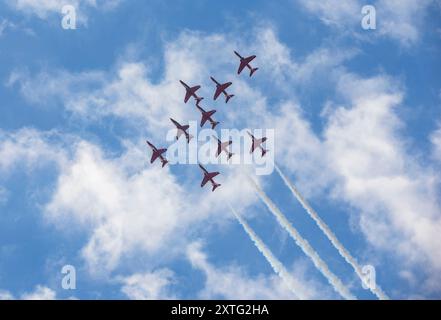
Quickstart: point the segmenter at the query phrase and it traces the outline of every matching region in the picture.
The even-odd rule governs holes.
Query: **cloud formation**
[[[406,0],[379,0],[368,3],[357,0],[349,0],[345,1],[333,0],[318,1],[298,0],[296,1],[312,14],[316,16],[326,25],[337,28],[339,32],[350,30],[349,32],[359,35],[363,35],[363,29],[361,28],[362,12],[362,7],[368,4],[374,6],[376,10],[377,29],[370,34],[391,38],[405,46],[413,45],[418,42],[422,33],[422,22],[427,11],[434,2],[433,0],[424,0],[420,1]]]
[[[55,291],[45,286],[39,285],[37,285],[33,291],[24,293],[20,295],[18,299],[23,300],[55,300],[57,299]],[[5,291],[0,290],[0,300],[13,300],[17,299],[12,293]]]
[[[6,0],[6,2],[11,8],[28,15],[34,15],[41,19],[47,19],[54,15],[58,15],[61,23],[61,16],[62,8],[66,5],[74,6],[78,11],[77,13],[79,21],[84,23],[87,22],[87,14],[86,12],[92,8],[103,10],[111,9],[118,5],[122,0]]]
[[[173,293],[170,292],[170,286],[174,281],[174,276],[173,272],[167,269],[162,269],[147,273],[138,273],[125,277],[120,280],[123,284],[121,291],[130,299],[135,300],[147,300],[170,299],[176,299]]]
[[[204,287],[199,294],[199,298],[204,299],[237,299],[241,300],[278,299],[295,299],[296,297],[279,277],[275,275],[271,275],[267,276],[262,274],[252,277],[248,276],[246,270],[240,267],[236,266],[217,267],[210,263],[206,253],[203,250],[201,242],[194,242],[187,247],[187,256],[193,268],[201,270],[205,276],[205,283]],[[305,295],[319,299],[325,299],[330,296],[329,292],[319,284],[313,280],[307,279],[305,275],[302,267],[299,265],[294,268],[293,275],[303,287]]]
[[[355,219],[371,250],[380,254],[386,252],[408,265],[417,265],[427,270],[441,268],[441,258],[437,242],[440,232],[439,204],[436,198],[438,176],[431,167],[423,167],[405,142],[407,137],[398,113],[405,97],[405,91],[397,80],[384,74],[365,77],[347,71],[343,63],[358,53],[355,49],[339,50],[323,47],[300,59],[278,39],[274,29],[260,27],[256,41],[241,45],[258,55],[260,63],[269,67],[259,70],[262,78],[271,81],[257,80],[251,84],[239,77],[234,83],[234,89],[241,93],[236,100],[241,107],[229,111],[223,120],[229,126],[275,128],[277,145],[276,158],[296,179],[303,193],[312,197],[325,196],[340,207],[342,203]],[[115,270],[122,259],[138,251],[154,255],[176,239],[193,221],[204,227],[209,212],[221,211],[223,200],[233,197],[244,206],[254,202],[251,192],[230,179],[234,174],[234,170],[225,175],[231,186],[224,189],[217,200],[210,194],[202,204],[190,196],[195,178],[189,176],[187,184],[166,169],[140,166],[146,161],[145,150],[140,148],[146,135],[162,139],[169,126],[168,114],[187,121],[195,117],[182,102],[184,91],[178,84],[179,77],[193,84],[202,84],[202,94],[208,97],[212,94],[208,77],[202,75],[216,74],[223,79],[231,78],[235,71],[230,53],[240,40],[230,35],[184,32],[175,39],[164,44],[164,74],[157,82],[151,79],[149,66],[143,62],[123,61],[110,71],[95,70],[72,74],[64,70],[46,70],[34,76],[18,70],[11,75],[9,85],[18,87],[28,102],[38,105],[58,101],[80,121],[123,120],[136,130],[120,155],[108,154],[101,146],[85,141],[77,142],[70,153],[47,150],[43,143],[40,148],[42,153],[62,164],[55,192],[46,209],[47,217],[56,224],[70,218],[88,230],[90,236],[81,252],[91,270]],[[323,128],[316,129],[307,117],[297,92],[323,76],[328,75],[326,80],[332,85],[336,95],[328,100],[322,111]],[[228,283],[235,283],[244,274],[236,270],[220,270],[196,253],[190,261],[207,275],[207,288],[201,296],[229,296],[228,290],[213,280],[225,275]],[[10,166],[14,161],[6,159],[36,159],[35,155],[25,152],[26,140],[17,139],[17,146],[2,150],[6,160],[0,158],[0,168]],[[263,289],[266,285],[274,288],[274,297],[282,297],[286,292],[267,278],[259,281],[250,295],[264,297]],[[339,19],[358,6],[339,4],[344,10],[329,16],[328,20]],[[395,36],[388,32],[388,36],[399,37],[400,41],[416,41],[414,36]],[[437,152],[439,131],[432,135],[436,156]],[[237,295],[246,297],[245,288],[252,283],[245,283]],[[317,10],[325,12],[329,1],[321,4]],[[281,94],[279,99],[271,99],[267,92]],[[193,239],[180,236],[183,246]],[[424,9],[424,0],[415,10],[417,14]],[[407,15],[404,6],[401,15]],[[199,203],[197,208],[188,204]]]

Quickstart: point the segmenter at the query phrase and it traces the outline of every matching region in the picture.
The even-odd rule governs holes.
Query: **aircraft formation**
[[[190,86],[180,79],[181,84],[186,90],[184,101],[185,105],[192,97],[194,99],[196,108],[200,112],[201,116],[200,127],[203,127],[207,122],[213,130],[221,123],[214,120],[214,114],[218,111],[214,110],[207,111],[200,105],[205,97],[198,96],[197,92],[201,87],[200,85]],[[210,78],[216,86],[213,98],[215,101],[222,93],[225,98],[225,103],[227,103],[236,95],[227,93],[233,82],[219,83],[212,75]],[[237,72],[238,76],[246,68],[250,71],[249,75],[250,77],[260,68],[253,68],[250,64],[257,56],[242,57],[238,52],[234,51],[234,53],[240,60],[240,64]],[[221,173],[217,172],[209,172],[200,164],[198,164],[203,174],[203,179],[201,185],[202,188],[210,181],[212,188],[212,192],[222,185],[213,179]],[[154,163],[159,158],[163,168],[168,162],[164,155],[167,150],[166,148],[158,149],[151,142],[146,141],[148,146],[152,149],[152,155],[150,163]],[[193,136],[188,133],[189,125],[182,125],[174,119],[170,118],[171,122],[177,128],[176,141],[183,135],[189,144]],[[252,144],[250,153],[254,153],[255,150],[260,149],[262,158],[268,151],[261,146],[267,140],[266,136],[258,139],[249,132],[247,132],[252,140]],[[216,154],[216,158],[220,156],[223,151],[227,155],[228,161],[234,154],[229,151],[229,147],[232,143],[232,140],[224,142],[213,136],[217,141],[218,146]]]

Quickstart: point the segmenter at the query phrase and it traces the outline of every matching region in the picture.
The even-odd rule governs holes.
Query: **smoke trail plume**
[[[275,273],[283,280],[290,290],[297,297],[302,300],[310,298],[300,283],[294,278],[290,274],[283,265],[273,254],[270,250],[257,235],[241,216],[229,205],[231,210],[245,231],[253,242],[257,248],[262,254],[271,266]]]
[[[322,260],[318,254],[311,246],[308,241],[301,236],[294,226],[293,227],[282,212],[278,208],[268,197],[265,193],[256,183],[252,178],[247,175],[246,176],[250,183],[255,189],[257,193],[268,208],[275,216],[280,224],[290,235],[306,255],[311,259],[315,266],[325,277],[334,289],[337,292],[344,298],[348,300],[356,300],[356,298],[341,281],[335,274],[331,272],[326,263]]]
[[[360,278],[363,282],[363,277],[362,268],[357,261],[337,238],[326,223],[325,223],[313,209],[302,196],[294,185],[282,172],[279,167],[275,163],[275,168],[278,173],[286,185],[297,199],[310,216],[312,218],[338,251],[341,256],[352,266],[356,273]],[[388,300],[389,298],[382,290],[378,285],[374,287],[369,286],[370,290],[381,300]]]

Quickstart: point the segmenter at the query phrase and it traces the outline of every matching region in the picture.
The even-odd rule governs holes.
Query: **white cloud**
[[[352,48],[342,48],[334,46],[320,47],[305,56],[300,57],[293,51],[279,40],[274,26],[267,24],[256,27],[253,31],[253,39],[245,46],[242,40],[232,39],[226,39],[225,47],[235,43],[231,50],[238,47],[242,48],[245,47],[247,52],[252,52],[258,56],[254,64],[263,66],[259,71],[261,76],[253,81],[260,81],[257,79],[265,79],[265,83],[258,83],[264,86],[270,87],[274,95],[281,93],[291,99],[295,99],[295,92],[299,87],[303,89],[308,88],[318,80],[322,80],[323,73],[330,73],[335,67],[339,66],[345,61],[349,60],[359,52]],[[241,91],[241,96],[244,96],[244,84],[249,85],[250,81],[246,81],[237,89]],[[245,92],[246,99],[251,99],[253,95],[256,97],[255,89],[249,97]],[[225,48],[222,52],[228,52]],[[258,92],[257,97],[262,92]]]
[[[127,159],[107,159],[97,147],[84,142],[79,145],[74,157],[65,167],[59,177],[58,185],[51,201],[47,206],[47,217],[54,221],[60,221],[62,225],[66,219],[71,219],[88,228],[92,228],[90,238],[82,253],[92,270],[113,270],[119,262],[121,255],[136,248],[152,253],[167,245],[171,237],[176,236],[180,226],[186,225],[193,216],[189,214],[184,199],[184,192],[167,169],[163,170],[153,166],[142,170],[146,155],[141,153],[129,155]],[[130,166],[130,162],[136,163],[137,170],[126,169],[125,160]]]
[[[268,276],[261,274],[254,277],[249,277],[245,269],[237,266],[230,266],[219,268],[211,264],[208,260],[207,255],[203,252],[201,243],[196,242],[189,245],[187,249],[187,256],[193,267],[200,270],[204,273],[206,278],[204,287],[199,294],[200,299],[224,299],[255,300],[262,299],[266,300],[281,299],[293,299],[297,298],[293,294],[279,277],[273,274]],[[324,299],[329,298],[329,292],[320,285],[314,281],[306,279],[303,267],[299,265],[299,267],[293,270],[294,276],[301,283],[303,283],[303,290],[307,296],[313,297],[317,299]]]
[[[291,172],[297,176],[297,182],[301,189],[306,194],[312,194],[316,195],[321,193],[325,187],[329,185],[332,178],[327,167],[325,153],[321,139],[314,133],[309,122],[305,118],[302,110],[299,105],[291,102],[287,102],[281,105],[280,111],[265,115],[267,126],[273,126],[275,129],[275,140],[278,146],[284,146],[276,148],[276,162],[288,165]]]
[[[302,5],[305,9],[318,17],[323,23],[338,28],[339,32],[343,30],[349,30],[354,34],[363,35],[363,31],[361,27],[361,21],[362,17],[361,10],[363,6],[368,4],[372,5],[376,8],[377,20],[377,29],[369,34],[388,37],[399,42],[404,45],[409,45],[417,43],[421,35],[423,28],[423,20],[429,7],[435,1],[431,0],[413,1],[415,0],[379,0],[368,3],[358,0],[349,0],[345,1],[335,0],[316,1],[298,0],[297,2]]]
[[[352,106],[348,108],[340,107],[335,110],[330,118],[325,134],[325,147],[328,153],[328,159],[331,170],[339,176],[336,188],[336,196],[343,198],[361,211],[360,220],[361,226],[369,241],[378,246],[399,252],[409,258],[428,260],[437,268],[441,268],[441,254],[434,239],[438,238],[441,231],[440,209],[434,194],[436,174],[431,170],[420,167],[417,162],[407,151],[403,140],[400,136],[401,124],[394,110],[402,102],[402,93],[394,87],[390,79],[379,77],[364,80],[348,74],[340,80],[339,88],[342,93],[347,96]]]
[[[129,298],[133,300],[147,300],[170,299],[177,299],[170,291],[170,286],[175,282],[173,272],[167,269],[161,269],[148,273],[139,273],[120,279],[123,284],[121,291]]]
[[[423,23],[428,8],[433,2],[433,0],[422,0],[418,1],[408,0],[379,0],[377,3],[377,13],[381,19],[381,23],[379,23],[378,31],[383,35],[388,36],[406,45],[413,44],[418,41],[424,28]]]
[[[36,167],[44,165],[48,163],[53,163],[60,167],[65,162],[67,155],[67,151],[63,144],[64,142],[60,140],[57,131],[42,132],[31,128],[23,128],[14,132],[8,132],[0,130],[0,173],[6,174],[14,167],[18,165],[23,165],[28,171],[32,171]],[[72,143],[74,139],[66,134],[66,143]]]
[[[200,95],[207,97],[202,104],[211,107],[214,103],[209,100],[213,93],[213,85],[208,75],[213,75],[221,81],[226,81],[234,78],[233,92],[242,92],[233,99],[242,108],[233,108],[227,113],[220,112],[221,107],[217,105],[218,113],[228,118],[221,123],[226,127],[241,124],[245,120],[247,124],[260,127],[267,113],[266,96],[249,83],[248,79],[236,78],[237,60],[232,52],[239,47],[247,47],[242,40],[230,35],[209,35],[186,31],[175,40],[165,43],[164,62],[164,74],[159,81],[150,79],[150,66],[143,63],[126,61],[118,64],[113,72],[90,71],[73,74],[62,70],[48,70],[32,76],[24,70],[16,70],[11,74],[7,83],[9,87],[17,85],[25,98],[32,104],[41,106],[62,105],[80,119],[99,120],[103,118],[114,117],[125,120],[141,134],[162,138],[170,128],[170,117],[185,122],[189,120],[198,120],[200,116],[195,112],[189,112],[193,107],[190,101],[186,106],[183,102],[184,90],[179,83],[180,78],[190,84],[201,84]],[[259,55],[256,63],[267,66],[259,71],[263,79],[272,79],[271,90],[288,94],[290,98],[294,97],[292,84],[304,87],[321,77],[321,72],[328,72],[356,54],[356,50],[347,50],[320,48],[301,60],[294,60],[290,51],[279,41],[272,27],[257,27],[254,33],[255,39],[249,43],[247,51]],[[252,108],[254,113],[244,112]],[[269,86],[266,81],[263,86]]]
[[[55,300],[57,299],[55,291],[45,286],[39,285],[37,285],[33,291],[24,293],[20,295],[19,299],[22,300]],[[3,300],[17,300],[17,299],[11,292],[3,290],[0,290],[0,301]]]
[[[437,130],[431,135],[431,141],[433,145],[433,152],[434,156],[437,160],[441,161],[441,128]]]
[[[14,299],[13,295],[9,292],[4,290],[0,290],[0,301],[3,300],[14,300]]]
[[[318,16],[322,22],[328,25],[332,25],[336,26],[340,28],[347,24],[353,24],[362,19],[359,19],[362,5],[361,7],[359,0],[348,0],[344,1],[334,0],[315,1],[301,0],[297,0],[304,8]]]
[[[426,269],[440,268],[441,259],[437,244],[440,228],[439,205],[435,196],[437,175],[431,169],[420,166],[404,142],[403,128],[396,112],[403,100],[403,90],[385,75],[363,79],[339,69],[343,61],[352,55],[343,50],[336,59],[326,59],[328,49],[322,48],[300,62],[296,61],[289,50],[278,40],[273,31],[258,32],[262,36],[255,46],[259,62],[270,67],[262,70],[261,77],[272,81],[263,83],[266,91],[261,91],[258,81],[252,86],[240,78],[234,81],[234,88],[239,93],[236,103],[242,107],[228,111],[226,124],[274,127],[276,132],[277,152],[277,160],[295,174],[301,185],[301,189],[314,196],[330,193],[336,202],[350,205],[363,233],[376,252],[391,251],[409,264],[419,265]],[[83,142],[63,168],[54,197],[47,208],[49,219],[72,219],[90,229],[90,238],[82,253],[90,266],[113,270],[120,262],[122,257],[139,249],[149,254],[159,252],[193,221],[203,226],[208,212],[216,212],[231,195],[238,202],[243,197],[245,205],[253,201],[249,191],[240,186],[240,181],[224,178],[232,184],[216,195],[210,194],[197,210],[185,204],[196,202],[173,177],[167,169],[131,167],[133,163],[145,163],[143,151],[128,152],[120,157],[108,157],[96,146]],[[149,80],[149,67],[140,63],[122,62],[114,73],[95,72],[76,74],[53,72],[32,77],[18,73],[12,75],[10,84],[17,83],[30,102],[47,101],[46,97],[60,99],[67,109],[80,116],[94,119],[112,116],[136,122],[141,136],[147,134],[162,137],[169,126],[168,115],[188,119],[190,106],[182,104],[183,90],[178,84],[179,76],[192,83],[201,83],[203,95],[210,95],[212,87],[201,75],[218,74],[223,78],[232,77],[236,67],[228,53],[235,47],[235,41],[225,36],[186,33],[166,45],[164,77],[158,82]],[[344,99],[344,107],[329,101],[323,116],[325,123],[323,133],[316,135],[292,93],[288,96],[290,101],[269,106],[265,92],[275,93],[267,87],[284,82],[286,88],[302,85],[301,79],[315,79],[319,68],[327,68],[331,82],[338,78],[337,88],[338,96]],[[239,270],[221,270],[201,264],[194,265],[208,274],[226,274],[226,283],[235,283],[244,273]],[[264,296],[263,286],[276,287],[276,280],[257,280],[256,296]],[[229,287],[217,289],[214,279],[205,294],[227,296]],[[49,89],[37,85],[43,79],[49,81]],[[273,291],[281,297],[285,292],[280,288]],[[154,194],[155,201],[149,201],[145,194]],[[183,246],[192,239],[181,237]],[[238,294],[245,296],[246,283]],[[299,71],[300,76],[290,76],[291,71]],[[87,90],[89,80],[93,85],[93,91]]]
[[[316,196],[325,190],[332,190],[331,196],[337,201],[344,201],[352,206],[355,216],[358,217],[361,229],[368,241],[378,249],[394,252],[410,265],[426,266],[425,270],[441,268],[441,253],[437,244],[441,230],[440,207],[436,197],[439,176],[433,168],[421,166],[406,145],[402,131],[403,125],[399,119],[396,110],[401,105],[403,97],[402,90],[392,79],[384,76],[363,79],[351,74],[342,73],[337,87],[340,96],[344,97],[346,106],[329,106],[325,116],[327,120],[322,139],[314,133],[298,108],[285,106],[286,111],[270,120],[275,122],[280,131],[277,142],[285,146],[283,154],[276,158],[294,173],[303,190]],[[437,139],[437,133],[432,136],[434,143]],[[289,137],[282,133],[290,131]]]
[[[6,203],[9,197],[9,193],[7,189],[1,186],[0,187],[0,205],[2,205]]]
[[[79,21],[85,23],[87,20],[86,12],[91,8],[95,8],[104,10],[116,7],[121,0],[6,0],[9,6],[14,9],[25,14],[34,15],[42,19],[46,19],[50,16],[56,14],[60,16],[60,22],[61,20],[61,12],[64,5],[73,5],[78,10],[77,17]]]
[[[5,34],[8,29],[15,29],[16,27],[16,25],[10,21],[6,19],[2,19],[2,21],[0,23],[0,37],[1,37]]]
[[[75,154],[62,169],[53,197],[46,208],[47,218],[61,227],[70,221],[76,222],[90,230],[90,237],[82,253],[91,270],[97,272],[115,270],[123,256],[129,256],[136,251],[152,256],[160,255],[162,260],[177,253],[187,240],[186,233],[205,225],[204,229],[220,220],[230,219],[223,214],[224,199],[232,194],[227,190],[223,193],[205,195],[204,201],[196,201],[199,197],[199,175],[196,182],[190,180],[183,186],[176,180],[167,167],[163,169],[154,165],[144,166],[146,162],[146,149],[140,149],[135,145],[131,145],[129,151],[117,158],[106,157],[98,147],[85,142],[78,144]],[[253,198],[251,189],[238,192],[237,182],[226,182],[226,189],[230,183],[234,184],[235,195],[228,200],[232,201],[240,201],[243,207]],[[204,221],[210,216],[210,222]]]
[[[22,300],[54,300],[56,299],[56,295],[55,291],[49,288],[44,286],[38,285],[34,290],[34,291],[28,293],[24,293],[21,297]]]

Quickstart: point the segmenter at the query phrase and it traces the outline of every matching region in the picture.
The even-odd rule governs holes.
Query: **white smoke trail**
[[[287,286],[293,292],[295,296],[302,300],[312,298],[308,296],[308,295],[302,287],[302,285],[294,278],[290,274],[283,265],[273,254],[270,250],[257,235],[241,216],[229,205],[231,210],[237,219],[257,248],[262,254],[271,266],[275,273],[280,276]]]
[[[265,193],[256,183],[252,178],[247,175],[246,176],[250,183],[255,189],[257,193],[268,208],[275,216],[280,224],[290,235],[306,255],[311,259],[315,266],[325,277],[334,289],[337,292],[344,298],[348,300],[356,300],[356,298],[341,281],[328,267],[326,263],[322,260],[318,254],[311,246],[308,241],[301,236],[294,226],[292,226],[285,216],[278,208],[268,197]]]
[[[337,238],[334,233],[330,230],[329,226],[323,221],[302,196],[293,184],[282,172],[279,167],[275,163],[275,168],[281,177],[284,182],[306,211],[328,238],[334,246],[338,251],[341,256],[352,266],[356,273],[360,278],[363,282],[363,275],[362,268],[357,261]],[[371,291],[381,300],[388,300],[389,298],[382,290],[378,285],[373,286],[368,286]]]

